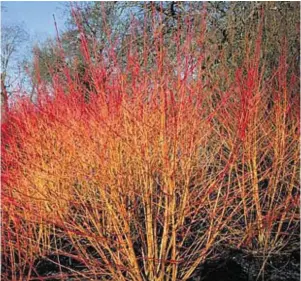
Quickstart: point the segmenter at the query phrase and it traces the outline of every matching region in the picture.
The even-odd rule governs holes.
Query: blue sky
[[[63,9],[64,2],[52,1],[29,1],[25,2],[5,1],[1,1],[1,6],[5,6],[1,11],[2,25],[11,24],[22,24],[30,36],[30,41],[35,41],[37,40],[41,42],[50,36],[52,37],[56,35],[53,18],[53,14],[55,15],[56,19],[59,29],[63,29],[64,24],[65,20],[63,16],[62,7]]]
[[[54,13],[59,30],[64,30],[64,24],[66,20],[64,16],[64,5],[66,6],[68,2],[48,1],[29,1],[25,2],[9,1],[1,1],[1,26],[5,26],[20,25],[24,28],[28,35],[27,40],[20,45],[18,45],[13,57],[11,59],[7,71],[9,76],[13,81],[15,76],[21,79],[25,77],[23,71],[20,76],[19,72],[20,66],[23,70],[24,61],[28,62],[32,60],[32,49],[35,44],[42,44],[49,37],[56,38],[56,32],[53,17]],[[17,85],[20,80],[16,80],[15,85]],[[24,87],[28,86],[25,81]]]

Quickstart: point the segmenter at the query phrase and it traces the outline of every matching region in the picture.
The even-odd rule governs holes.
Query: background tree
[[[67,18],[65,30],[60,36],[60,48],[58,41],[50,40],[43,45],[36,48],[35,52],[39,54],[39,68],[42,80],[49,82],[51,71],[61,68],[63,61],[59,58],[59,50],[63,48],[66,63],[75,67],[80,79],[91,80],[86,72],[86,63],[81,51],[82,34],[85,34],[85,38],[92,61],[97,62],[97,58],[108,46],[113,44],[117,56],[122,63],[128,53],[135,45],[135,52],[143,52],[145,32],[149,38],[147,62],[150,66],[155,63],[157,54],[156,45],[156,34],[161,34],[167,47],[165,55],[174,57],[176,46],[169,43],[179,30],[189,26],[203,34],[204,48],[203,71],[204,80],[216,83],[223,84],[225,80],[214,81],[215,73],[226,73],[234,79],[235,69],[242,66],[242,58],[255,47],[260,19],[264,17],[262,25],[262,44],[261,65],[264,66],[266,75],[278,64],[277,58],[283,47],[283,40],[285,36],[289,47],[288,58],[288,63],[293,68],[291,72],[299,71],[300,56],[299,37],[299,12],[300,4],[296,2],[261,2],[209,2],[205,4],[201,2],[179,2],[175,1],[167,2],[116,2],[78,2],[73,6],[69,4],[64,7]],[[201,23],[203,7],[206,11],[206,22]],[[194,49],[198,48],[199,42],[192,37]],[[80,16],[74,17],[75,10],[79,12]],[[143,24],[145,28],[134,28]],[[191,49],[191,60],[195,59]],[[135,43],[132,39],[135,32]],[[220,63],[224,59],[226,63]]]
[[[16,24],[17,25],[6,25],[2,26],[1,35],[1,97],[2,111],[8,106],[8,99],[13,93],[16,87],[16,83],[20,81],[21,74],[19,73],[22,71],[20,67],[22,58],[20,57],[19,51],[23,46],[25,42],[28,38],[28,35],[24,28],[20,25]]]

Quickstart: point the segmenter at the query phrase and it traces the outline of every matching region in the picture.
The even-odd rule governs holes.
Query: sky
[[[1,6],[5,8],[1,10],[1,15],[2,25],[21,24],[25,29],[29,33],[31,41],[44,41],[47,37],[56,35],[53,17],[54,13],[59,29],[63,28],[65,20],[64,20],[62,8],[64,2],[52,1],[31,1],[25,2],[5,1],[1,1]]]
[[[17,46],[17,48],[10,60],[7,72],[10,81],[16,81],[11,83],[12,87],[17,87],[19,80],[27,76],[21,73],[24,73],[24,61],[31,62],[33,54],[32,50],[35,44],[41,45],[48,37],[55,38],[56,36],[56,31],[53,16],[54,14],[58,27],[59,31],[63,30],[65,21],[64,10],[67,9],[63,6],[68,4],[68,2],[58,1],[18,1],[1,1],[1,27],[16,25],[20,25],[27,32],[28,36],[25,42]],[[26,81],[22,83],[27,87]],[[23,72],[19,73],[21,68]],[[19,77],[19,79],[15,79],[14,77]]]

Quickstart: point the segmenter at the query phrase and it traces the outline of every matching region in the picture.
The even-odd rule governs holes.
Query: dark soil
[[[252,254],[239,250],[227,250],[223,251],[224,254],[217,259],[207,261],[198,268],[194,274],[188,281],[273,281],[300,281],[300,253],[299,249],[281,255],[275,256],[267,260],[258,255]],[[70,258],[63,256],[49,255],[48,257],[35,261],[35,270],[32,275],[32,280],[41,280],[40,277],[44,280],[52,281],[67,280],[76,280],[87,281],[79,278],[74,279],[71,277],[60,278],[60,273],[69,275],[72,272],[67,268],[71,268],[76,271],[86,271],[85,266]],[[261,268],[265,260],[266,260],[264,269]]]
[[[231,250],[222,257],[214,260],[205,262],[199,269],[195,275],[188,281],[264,281],[300,281],[300,253],[299,249],[289,253],[272,257],[267,260],[260,256],[256,255],[248,254],[242,251],[236,250]],[[262,267],[266,260],[264,268]]]

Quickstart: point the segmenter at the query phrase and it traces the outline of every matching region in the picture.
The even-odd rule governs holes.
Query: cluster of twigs
[[[246,58],[234,77],[228,76],[221,61],[215,73],[207,72],[214,63],[208,60],[209,55],[204,47],[205,29],[177,29],[168,46],[154,21],[154,36],[150,39],[145,31],[143,49],[136,47],[134,27],[130,38],[126,64],[120,64],[114,50],[116,42],[112,42],[112,47],[99,53],[96,49],[92,60],[83,32],[81,37],[82,52],[86,65],[86,77],[80,79],[67,64],[61,66],[60,72],[54,74],[51,86],[39,82],[37,103],[33,104],[23,97],[7,111],[2,127],[2,280],[47,280],[37,271],[37,260],[53,255],[59,272],[56,278],[60,280],[111,280],[164,281],[187,280],[201,263],[220,245],[259,251],[268,255],[280,251],[298,236],[299,214],[299,94],[297,77],[287,75],[285,44],[277,68],[271,77],[263,78],[264,70],[260,60],[261,46],[260,23],[258,39],[252,49],[246,51]],[[67,265],[60,262],[62,255],[71,261]],[[75,14],[80,28],[80,16]],[[75,267],[74,263],[80,264],[82,269]]]

